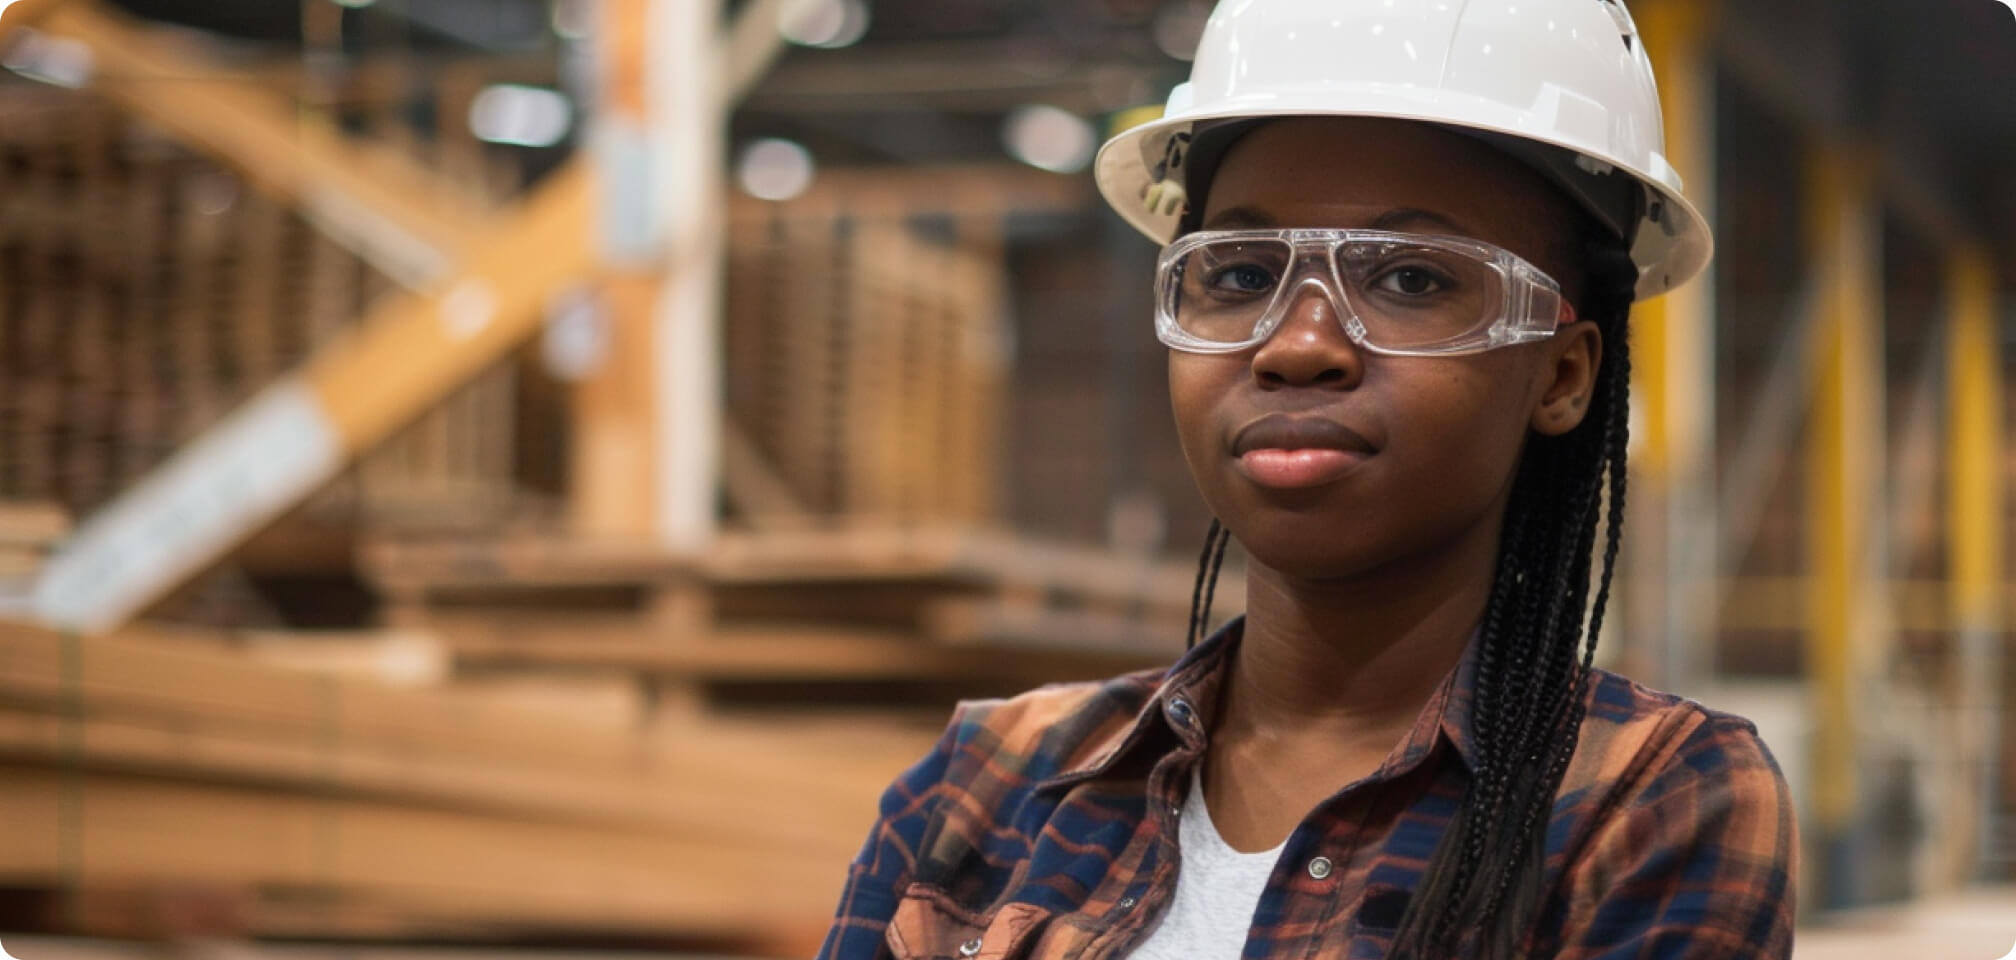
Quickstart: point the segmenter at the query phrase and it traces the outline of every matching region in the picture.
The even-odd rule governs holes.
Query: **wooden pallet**
[[[364,550],[367,576],[388,598],[392,623],[441,635],[461,666],[601,667],[691,683],[766,682],[988,681],[999,694],[1046,681],[1095,678],[1169,662],[1179,654],[1195,572],[1163,561],[974,532],[913,530],[730,534],[703,556],[678,558],[657,551],[556,540],[376,544]],[[1237,611],[1236,590],[1228,590],[1216,614],[1220,620]]]

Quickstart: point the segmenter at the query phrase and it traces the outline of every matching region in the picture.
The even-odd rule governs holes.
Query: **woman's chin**
[[[1320,581],[1352,579],[1378,567],[1381,553],[1376,544],[1362,542],[1354,537],[1338,537],[1333,528],[1310,524],[1305,520],[1303,525],[1262,523],[1251,529],[1243,527],[1233,529],[1242,549],[1251,560],[1281,574],[1303,580]]]

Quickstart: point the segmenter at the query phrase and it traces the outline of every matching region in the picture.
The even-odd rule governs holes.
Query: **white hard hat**
[[[1639,271],[1637,298],[1655,297],[1699,273],[1712,255],[1712,237],[1702,214],[1683,197],[1681,179],[1665,158],[1664,132],[1652,68],[1629,15],[1618,0],[1222,0],[1208,21],[1188,82],[1173,90],[1162,119],[1119,133],[1101,149],[1094,172],[1102,193],[1123,218],[1161,244],[1173,240],[1184,217],[1193,139],[1249,121],[1292,116],[1368,116],[1429,122],[1479,136],[1542,170],[1628,244]],[[1201,139],[1195,160],[1206,162]]]

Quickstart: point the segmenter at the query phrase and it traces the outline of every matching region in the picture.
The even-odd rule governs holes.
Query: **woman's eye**
[[[1420,297],[1444,291],[1449,285],[1445,278],[1438,273],[1421,267],[1405,266],[1390,270],[1379,276],[1374,285],[1381,291],[1409,297]]]
[[[1214,289],[1227,292],[1248,293],[1264,292],[1274,285],[1275,279],[1272,272],[1258,265],[1248,264],[1225,267],[1214,273],[1210,286]]]

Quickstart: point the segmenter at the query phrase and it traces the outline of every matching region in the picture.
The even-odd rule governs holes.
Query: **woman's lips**
[[[1335,481],[1365,459],[1366,455],[1360,452],[1326,448],[1290,449],[1263,448],[1251,450],[1236,458],[1238,469],[1250,479],[1261,486],[1284,489],[1297,489],[1319,486]]]
[[[1240,471],[1258,485],[1283,489],[1308,488],[1333,482],[1375,452],[1375,447],[1362,435],[1336,421],[1324,417],[1271,414],[1246,424],[1233,435],[1231,452]]]

